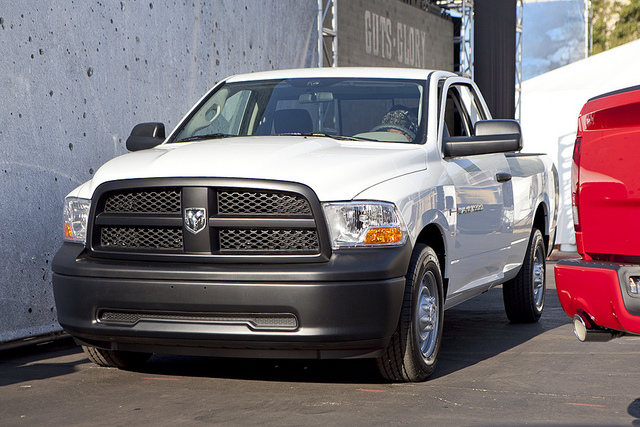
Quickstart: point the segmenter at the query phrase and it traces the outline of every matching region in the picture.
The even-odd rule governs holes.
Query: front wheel
[[[443,285],[441,272],[438,259],[433,249],[425,245],[417,245],[413,253],[406,279],[405,294],[398,326],[390,342],[383,355],[377,360],[380,373],[387,379],[393,381],[416,382],[425,380],[434,371],[441,343],[443,324],[444,306]]]
[[[503,285],[503,299],[506,313],[509,320],[513,323],[535,323],[540,319],[544,306],[544,295],[546,287],[545,269],[546,255],[545,245],[541,232],[537,229],[533,229],[523,264],[516,277]]]
[[[145,363],[150,358],[152,354],[148,353],[129,352],[123,351],[107,350],[83,345],[82,348],[86,356],[94,363],[102,367],[116,367],[122,369],[131,369],[139,367]]]

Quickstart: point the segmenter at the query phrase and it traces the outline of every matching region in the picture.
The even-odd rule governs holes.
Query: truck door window
[[[480,106],[481,105],[475,93],[469,86],[463,85],[452,85],[448,90],[447,95],[444,120],[449,136],[456,137],[472,136],[474,126],[476,121],[486,119],[486,116]]]
[[[472,130],[477,121],[486,119],[486,117],[476,94],[470,86],[461,85],[457,87],[460,95],[460,99],[465,108],[464,109],[468,114],[468,119]]]
[[[464,116],[464,112],[461,107],[459,98],[456,90],[452,86],[449,90],[447,94],[445,110],[444,114],[445,128],[450,137],[471,136]]]

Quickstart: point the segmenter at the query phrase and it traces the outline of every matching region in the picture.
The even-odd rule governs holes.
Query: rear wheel
[[[86,356],[94,363],[102,367],[115,367],[123,369],[130,369],[138,367],[142,365],[151,357],[152,353],[144,353],[108,350],[87,346],[81,346]]]
[[[546,253],[544,241],[541,232],[537,229],[533,229],[523,264],[517,276],[503,285],[503,297],[505,309],[508,319],[514,323],[534,323],[540,319],[544,306],[544,295],[546,287],[545,271],[546,267]]]
[[[425,380],[434,371],[441,343],[444,311],[442,278],[438,259],[433,249],[425,245],[416,245],[407,275],[404,300],[398,327],[383,355],[377,360],[379,370],[383,377],[392,381],[416,382]]]

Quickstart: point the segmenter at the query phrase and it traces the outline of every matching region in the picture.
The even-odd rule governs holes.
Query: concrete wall
[[[431,13],[396,0],[338,0],[338,66],[365,66],[406,67],[430,69],[454,70],[454,29],[452,20]]]
[[[124,142],[135,123],[147,121],[164,121],[169,131],[205,91],[222,78],[234,73],[286,68],[315,66],[317,62],[316,0],[284,0],[262,1],[249,0],[131,1],[26,1],[6,2],[0,13],[0,230],[0,343],[59,330],[51,285],[51,261],[62,240],[62,199],[72,189],[88,179],[102,163],[125,152]]]

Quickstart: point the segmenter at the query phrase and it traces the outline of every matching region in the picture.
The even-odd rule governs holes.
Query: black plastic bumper
[[[53,285],[59,321],[63,328],[79,341],[102,348],[132,351],[254,357],[332,358],[376,356],[386,346],[398,323],[405,287],[404,278],[411,254],[411,247],[354,250],[334,253],[328,263],[239,265],[179,263],[154,263],[115,261],[87,257],[80,245],[65,243],[56,256],[53,265]]]

